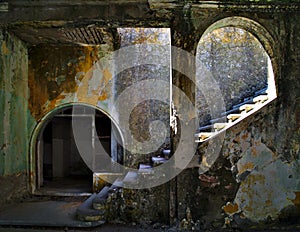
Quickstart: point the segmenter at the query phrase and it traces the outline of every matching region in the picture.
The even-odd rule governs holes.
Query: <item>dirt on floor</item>
[[[200,229],[194,230],[181,230],[177,227],[170,227],[158,224],[150,225],[152,226],[146,225],[148,226],[139,225],[117,224],[105,224],[99,227],[91,228],[64,228],[28,227],[0,227],[0,232],[152,232],[150,231],[157,232],[163,232],[190,231],[213,232],[281,232],[285,231],[290,232],[300,232],[300,226],[272,228],[257,229],[253,228],[235,229],[230,228],[224,229],[210,229],[198,230]]]

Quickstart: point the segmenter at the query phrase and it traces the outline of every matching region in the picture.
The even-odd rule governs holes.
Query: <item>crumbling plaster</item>
[[[146,15],[148,5],[140,11],[134,7],[129,11],[130,7],[120,16],[133,21],[121,20],[118,11],[108,13],[99,24],[106,24],[108,18],[116,18],[115,25],[134,24],[134,20],[139,25],[171,26],[171,44],[195,53],[197,44],[201,36],[208,27],[219,20],[237,16],[250,19],[262,26],[263,30],[252,30],[253,23],[245,28],[258,37],[270,55],[274,70],[278,97],[262,110],[254,114],[227,131],[221,152],[215,155],[209,170],[200,173],[200,178],[196,167],[183,171],[170,185],[170,204],[163,207],[169,207],[171,220],[175,218],[182,219],[187,216],[188,208],[194,220],[205,226],[213,225],[240,226],[247,222],[261,222],[285,217],[284,213],[287,208],[299,216],[299,141],[300,137],[299,126],[299,106],[300,88],[298,79],[300,72],[300,26],[299,7],[297,3],[288,4],[286,8],[283,4],[260,7],[260,3],[250,5],[241,3],[229,5],[224,4],[208,6],[191,4],[183,9],[182,4],[160,5],[151,0],[150,7],[159,20],[155,23],[155,17],[148,14],[148,19],[137,22],[139,17]],[[68,99],[74,99],[64,85],[65,77],[59,74],[48,78],[55,85],[55,89],[59,86],[64,86],[61,92],[50,100],[50,94],[43,98],[34,99],[37,95],[32,93],[45,85],[30,84],[30,79],[35,79],[30,71],[27,79],[27,46],[3,29],[1,35],[1,106],[4,112],[1,121],[5,122],[0,130],[8,134],[1,136],[1,150],[2,154],[0,165],[2,175],[26,172],[28,157],[29,138],[34,125],[43,115]],[[173,83],[184,91],[194,101],[194,86],[179,73],[173,71]],[[13,21],[15,27],[22,27],[22,22],[27,21],[32,27],[33,12],[22,19],[22,13],[16,14],[18,7],[12,8],[14,12],[11,17],[1,18],[6,25]],[[43,25],[46,13],[38,11],[38,7],[35,11],[39,21],[37,27],[49,26],[51,20],[64,20],[52,15],[48,15],[50,20]],[[71,13],[68,8],[67,20],[76,20],[76,14],[82,10]],[[85,72],[92,66],[91,59],[85,67],[78,69],[76,73]],[[91,15],[84,14],[87,20],[100,15],[93,10]],[[204,154],[206,143],[198,148],[200,158]],[[28,105],[28,100],[39,104],[38,110],[31,110],[38,105]],[[12,74],[12,70],[19,71],[18,79]],[[88,48],[84,48],[86,55],[91,52]],[[26,82],[33,91],[29,93]],[[263,33],[265,29],[270,38]],[[94,99],[93,105],[100,99]],[[15,89],[11,86],[16,81]],[[129,13],[136,11],[142,14]],[[176,137],[173,142],[176,148]],[[18,58],[21,62],[16,66]],[[78,66],[80,67],[80,61],[76,61]],[[175,11],[176,17],[171,18]],[[47,91],[41,91],[43,96]]]

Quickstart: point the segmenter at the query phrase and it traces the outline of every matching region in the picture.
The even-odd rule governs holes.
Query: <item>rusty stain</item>
[[[267,200],[266,199],[265,204],[268,206],[272,205],[272,201],[271,200]]]
[[[71,209],[75,209],[79,207],[83,202],[79,202],[81,201],[77,202],[72,202],[64,204],[59,207],[61,209],[59,210],[66,211],[70,211]]]
[[[2,50],[4,55],[9,55],[10,53],[9,49],[7,48],[6,43],[7,42],[3,41],[2,46]]]
[[[300,208],[300,192],[295,192],[296,197],[295,198],[294,200],[291,201],[295,204],[294,205]]]
[[[257,151],[256,147],[252,147],[252,156],[255,157],[257,156]]]
[[[243,173],[248,170],[253,170],[254,168],[254,164],[252,162],[248,162],[244,164],[240,167],[239,168],[239,172],[238,170],[239,174]]]
[[[66,95],[71,96],[71,94],[77,93],[78,101],[96,104],[98,100],[98,96],[92,100],[88,94],[89,87],[88,85],[88,81],[91,77],[88,72],[92,67],[94,63],[98,60],[98,46],[88,47],[58,47],[39,47],[30,54],[29,76],[28,80],[30,89],[29,108],[32,116],[38,120],[46,113],[50,111],[60,104],[66,97]],[[112,74],[106,69],[103,75],[105,80],[112,79]],[[76,80],[75,76],[78,73],[87,73],[87,75],[82,75]],[[59,76],[61,76],[65,76],[60,81],[59,86],[56,81]],[[80,86],[75,82],[83,80]],[[102,94],[101,100],[105,98],[105,94]],[[73,58],[79,55],[77,59]]]
[[[232,215],[239,212],[239,207],[235,202],[234,204],[229,202],[224,206],[222,207],[224,208],[222,208],[226,214],[231,215]]]
[[[98,96],[98,101],[103,101],[107,99],[107,95],[106,91],[102,91],[99,97]]]

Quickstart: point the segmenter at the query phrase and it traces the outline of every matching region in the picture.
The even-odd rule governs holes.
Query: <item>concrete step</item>
[[[154,173],[153,166],[149,164],[139,164],[139,169],[138,174],[141,175],[153,174]]]
[[[93,209],[93,202],[97,195],[98,194],[94,193],[85,201],[77,208],[76,213],[77,218],[81,221],[91,222],[100,221],[105,221],[105,210],[97,210]]]
[[[129,171],[126,175],[123,180],[124,187],[129,184],[129,185],[138,181],[138,173],[135,171]]]
[[[256,105],[254,104],[244,104],[246,105],[242,105],[239,109],[241,111],[246,113],[250,111],[256,107]]]
[[[221,114],[222,117],[213,119],[210,120],[210,124],[205,126],[201,126],[198,131],[200,133],[196,133],[195,136],[196,137],[195,142],[204,142],[224,128],[229,127],[231,123],[240,118],[244,116],[245,118],[245,114],[254,109],[259,105],[263,103],[268,100],[268,89],[267,87],[255,92],[254,96],[250,97],[244,99],[244,101],[236,105],[235,105],[229,110]]]
[[[211,132],[213,129],[213,124],[208,125],[199,127],[199,132]]]
[[[266,87],[262,89],[255,92],[254,96],[263,95],[267,95],[268,93],[268,87]]]
[[[110,187],[108,191],[110,193],[116,192],[117,190],[124,187],[124,184],[122,178],[117,178],[119,179],[116,179],[112,185]]]
[[[105,186],[96,196],[96,197],[93,199],[92,204],[93,209],[100,210],[101,210],[105,211],[106,209],[105,210],[106,201],[108,197],[109,193],[109,188],[110,188],[109,186]]]
[[[226,116],[225,114],[223,117],[212,119],[210,121],[211,124],[218,123],[223,123],[227,121]]]
[[[254,104],[255,103],[263,103],[268,100],[268,95],[260,95],[256,97],[253,99]]]
[[[228,127],[228,123],[217,123],[213,124],[214,131],[218,131],[224,129],[227,125]]]
[[[96,192],[100,192],[104,186],[105,187],[107,184],[108,183],[112,183],[119,178],[123,177],[124,174],[120,172],[117,173],[113,172],[94,172],[93,175],[93,187],[94,187],[93,191]]]
[[[216,133],[210,132],[199,132],[201,133],[197,133],[195,136],[196,138],[196,142],[203,142],[209,138]]]
[[[230,121],[228,122],[233,122],[234,121],[242,116],[241,114],[229,114],[227,117],[227,119]]]
[[[162,154],[164,157],[170,157],[171,153],[171,150],[169,149],[163,149]]]
[[[238,113],[239,113],[239,107],[235,106],[233,106],[233,108],[227,111],[222,113],[221,116],[225,116],[229,114]]]
[[[164,163],[168,161],[169,160],[163,157],[151,157],[151,161],[153,165],[153,167],[157,166]]]

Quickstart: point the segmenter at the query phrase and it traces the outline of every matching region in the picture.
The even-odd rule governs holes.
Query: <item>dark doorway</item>
[[[41,131],[37,145],[38,156],[38,171],[38,180],[37,193],[48,195],[85,195],[93,192],[93,172],[87,165],[82,158],[78,150],[73,133],[72,124],[72,118],[75,118],[86,125],[82,135],[86,147],[97,155],[97,148],[93,144],[93,139],[98,139],[105,150],[112,158],[112,123],[109,117],[100,111],[86,106],[76,106],[76,112],[71,106],[60,110],[46,122],[45,128]]]

